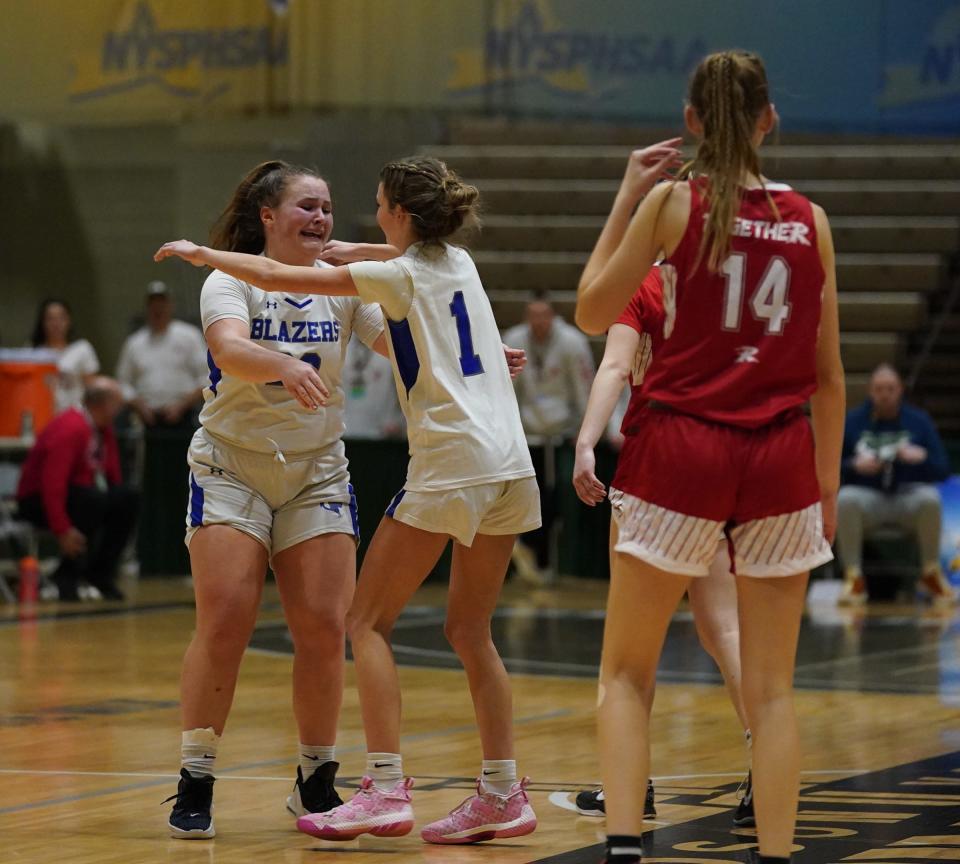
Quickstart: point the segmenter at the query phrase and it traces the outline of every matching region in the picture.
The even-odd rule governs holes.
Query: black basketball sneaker
[[[216,836],[212,818],[212,791],[215,778],[211,776],[194,777],[186,769],[181,768],[177,793],[164,801],[163,804],[176,799],[169,818],[168,825],[172,837],[180,839],[207,839]]]
[[[737,827],[754,827],[756,824],[753,801],[752,778],[752,772],[748,772],[747,778],[744,782],[744,792],[742,797],[739,801],[734,813],[733,820],[733,824]]]
[[[581,791],[576,797],[575,801],[577,810],[581,815],[598,817],[605,816],[605,801],[603,788],[597,790]],[[644,807],[644,818],[651,819],[656,818],[656,810],[654,800],[654,787],[652,781],[648,781]]]
[[[334,786],[334,782],[339,763],[331,760],[319,766],[304,782],[301,767],[297,767],[297,779],[292,793],[287,799],[287,810],[297,817],[313,813],[325,812],[339,806],[343,803]]]

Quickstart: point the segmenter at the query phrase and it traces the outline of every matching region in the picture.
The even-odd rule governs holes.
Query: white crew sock
[[[483,760],[481,772],[481,787],[483,791],[503,796],[507,795],[517,780],[516,760]]]
[[[403,779],[402,756],[396,753],[371,752],[367,754],[366,774],[373,779],[375,785],[383,789],[390,789]]]
[[[299,765],[304,782],[311,776],[316,769],[327,762],[334,761],[335,745],[306,745],[301,742],[299,746]]]
[[[213,776],[214,765],[220,736],[215,733],[212,727],[183,730],[181,738],[181,766],[187,770],[193,777]]]

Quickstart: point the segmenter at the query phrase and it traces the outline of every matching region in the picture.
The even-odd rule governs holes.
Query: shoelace
[[[738,786],[735,792],[738,801],[743,801],[747,795],[747,788],[750,783],[750,776],[748,772],[747,777],[742,780]]]
[[[208,806],[206,800],[206,784],[200,785],[196,781],[189,784],[185,784],[185,789],[178,788],[177,792],[162,801],[161,804],[165,804],[176,799],[175,808],[195,810],[199,807],[204,808]]]

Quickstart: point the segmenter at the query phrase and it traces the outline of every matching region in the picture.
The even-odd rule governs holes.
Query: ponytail
[[[706,199],[708,211],[696,264],[698,267],[706,252],[708,268],[717,272],[729,253],[735,218],[741,202],[743,175],[750,174],[761,177],[759,157],[752,141],[758,118],[769,103],[768,83],[762,61],[758,55],[743,51],[726,51],[709,55],[699,64],[692,77],[688,97],[703,126],[703,135],[693,160],[681,169],[678,178],[683,179],[698,175],[707,175]],[[779,213],[768,192],[767,197],[775,218],[779,220]]]
[[[318,176],[310,170],[291,165],[281,160],[270,160],[257,165],[241,180],[229,202],[218,217],[210,231],[210,246],[215,249],[256,254],[260,254],[265,246],[265,236],[259,210],[264,206],[273,207],[279,204],[287,184],[291,178],[299,176]]]

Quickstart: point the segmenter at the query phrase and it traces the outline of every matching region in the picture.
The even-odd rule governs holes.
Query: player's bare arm
[[[322,406],[329,396],[329,390],[313,367],[299,359],[278,351],[269,350],[251,340],[246,322],[236,319],[222,319],[215,322],[206,329],[205,336],[212,356],[218,367],[226,373],[245,380],[262,383],[279,380],[288,391],[304,407],[312,410]]]
[[[596,335],[604,332],[619,316],[660,254],[672,252],[682,237],[689,212],[689,191],[686,184],[663,183],[653,188],[640,204],[617,244],[612,239],[619,229],[610,220],[602,233],[580,280],[575,318],[577,325],[586,333]]]
[[[576,443],[573,483],[577,496],[586,504],[594,506],[606,497],[606,487],[595,475],[596,464],[594,450],[609,422],[621,392],[629,379],[631,366],[639,344],[639,333],[633,328],[624,324],[613,324],[609,330],[603,357],[591,387],[586,409]]]
[[[356,243],[334,240],[330,240],[324,248],[319,259],[334,266],[365,261],[388,261],[400,256],[401,252],[397,247],[387,244]]]
[[[262,256],[216,250],[195,244],[187,240],[166,242],[155,254],[153,259],[158,262],[170,257],[179,257],[198,267],[209,266],[269,292],[282,292],[336,296],[357,296],[357,290],[346,267],[323,268],[282,264]]]
[[[817,232],[818,248],[825,275],[822,299],[821,317],[816,352],[817,374],[817,389],[810,399],[815,442],[816,470],[821,491],[825,534],[832,543],[836,528],[836,504],[840,481],[840,471],[845,412],[845,379],[840,353],[839,322],[834,249],[829,223],[824,210],[815,204],[813,208]]]

